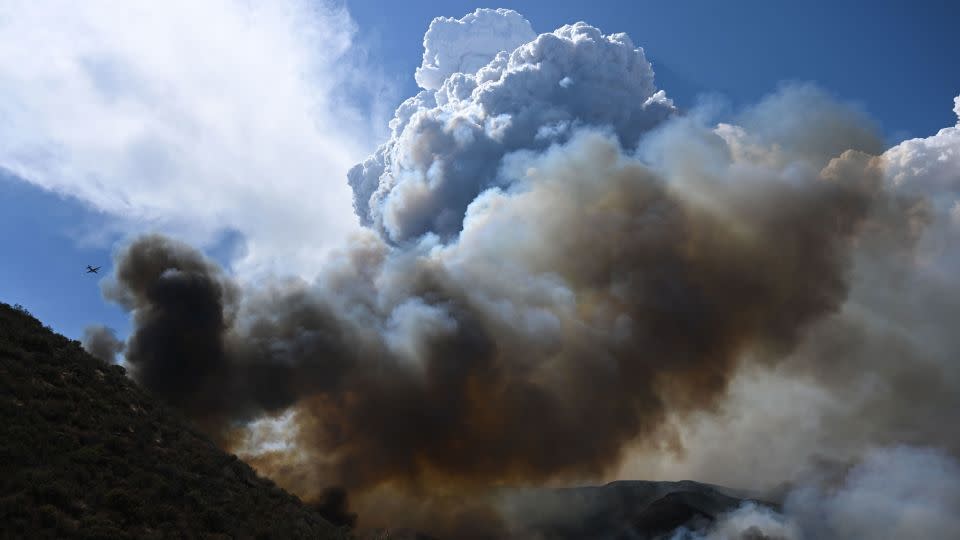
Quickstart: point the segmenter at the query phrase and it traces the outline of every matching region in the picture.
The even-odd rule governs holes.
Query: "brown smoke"
[[[719,133],[681,120],[663,131],[651,145],[663,159],[650,165],[626,154],[614,136],[587,130],[542,154],[515,154],[504,161],[503,172],[518,179],[509,191],[490,190],[473,201],[458,239],[446,245],[428,238],[415,245],[393,248],[370,234],[340,254],[314,284],[291,280],[244,289],[194,249],[158,235],[139,238],[118,254],[116,278],[106,293],[134,312],[135,329],[125,351],[135,377],[145,386],[184,410],[229,444],[237,442],[236,426],[267,412],[295,411],[295,451],[269,451],[252,459],[258,469],[307,498],[319,498],[324,485],[343,485],[359,503],[361,525],[405,517],[409,525],[450,532],[483,522],[491,529],[476,536],[494,538],[503,533],[488,507],[471,508],[443,499],[444,494],[480,493],[489,486],[537,484],[599,477],[616,467],[629,447],[666,448],[675,442],[658,439],[666,418],[715,409],[741,364],[749,358],[769,364],[792,353],[811,327],[837,312],[848,297],[854,254],[871,230],[898,223],[906,211],[884,192],[878,163],[852,151],[827,166],[834,150],[863,145],[865,129],[852,129],[855,141],[840,140],[845,131],[813,122],[782,138],[777,130],[757,140],[724,139]]]
[[[681,419],[670,423],[686,452],[681,460],[634,452],[619,474],[630,476],[653,470],[668,477],[679,475],[716,483],[768,490],[783,482],[803,482],[819,470],[818,461],[852,467],[875,449],[905,445],[936,448],[955,458],[960,455],[960,438],[956,430],[946,429],[960,404],[960,375],[956,361],[960,340],[950,323],[960,312],[960,292],[954,283],[958,261],[954,253],[957,231],[950,215],[936,209],[928,197],[888,195],[874,200],[870,218],[857,236],[847,296],[841,309],[813,323],[792,353],[773,365],[749,365],[737,371],[722,407],[687,423]],[[823,174],[833,177],[881,177],[885,159],[850,152],[833,161]]]

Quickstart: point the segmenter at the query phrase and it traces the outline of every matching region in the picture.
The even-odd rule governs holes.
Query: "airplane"
[[[96,274],[101,267],[100,266],[94,267],[87,265],[87,272],[85,273],[92,273]]]

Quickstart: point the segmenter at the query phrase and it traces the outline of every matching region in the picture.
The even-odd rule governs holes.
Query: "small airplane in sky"
[[[87,270],[86,274],[87,273],[92,273],[96,274],[101,267],[102,266],[93,267],[89,265],[88,264],[86,268]]]

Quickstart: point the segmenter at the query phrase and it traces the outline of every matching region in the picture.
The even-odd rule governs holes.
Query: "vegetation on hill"
[[[172,410],[160,404],[125,376],[123,367],[104,363],[83,351],[79,343],[52,332],[20,306],[0,305],[0,538],[150,539],[155,538],[300,538],[323,539],[349,538],[348,530],[335,527],[295,497],[262,478],[235,456],[225,454]]]

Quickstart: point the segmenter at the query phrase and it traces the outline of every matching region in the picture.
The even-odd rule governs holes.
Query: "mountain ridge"
[[[0,409],[4,421],[0,423],[0,535],[4,538],[81,538],[90,539],[159,538],[258,539],[283,538],[346,539],[350,533],[329,523],[295,497],[260,476],[246,463],[224,452],[170,408],[161,404],[126,376],[123,366],[106,364],[83,351],[80,343],[56,334],[21,307],[0,303]]]

